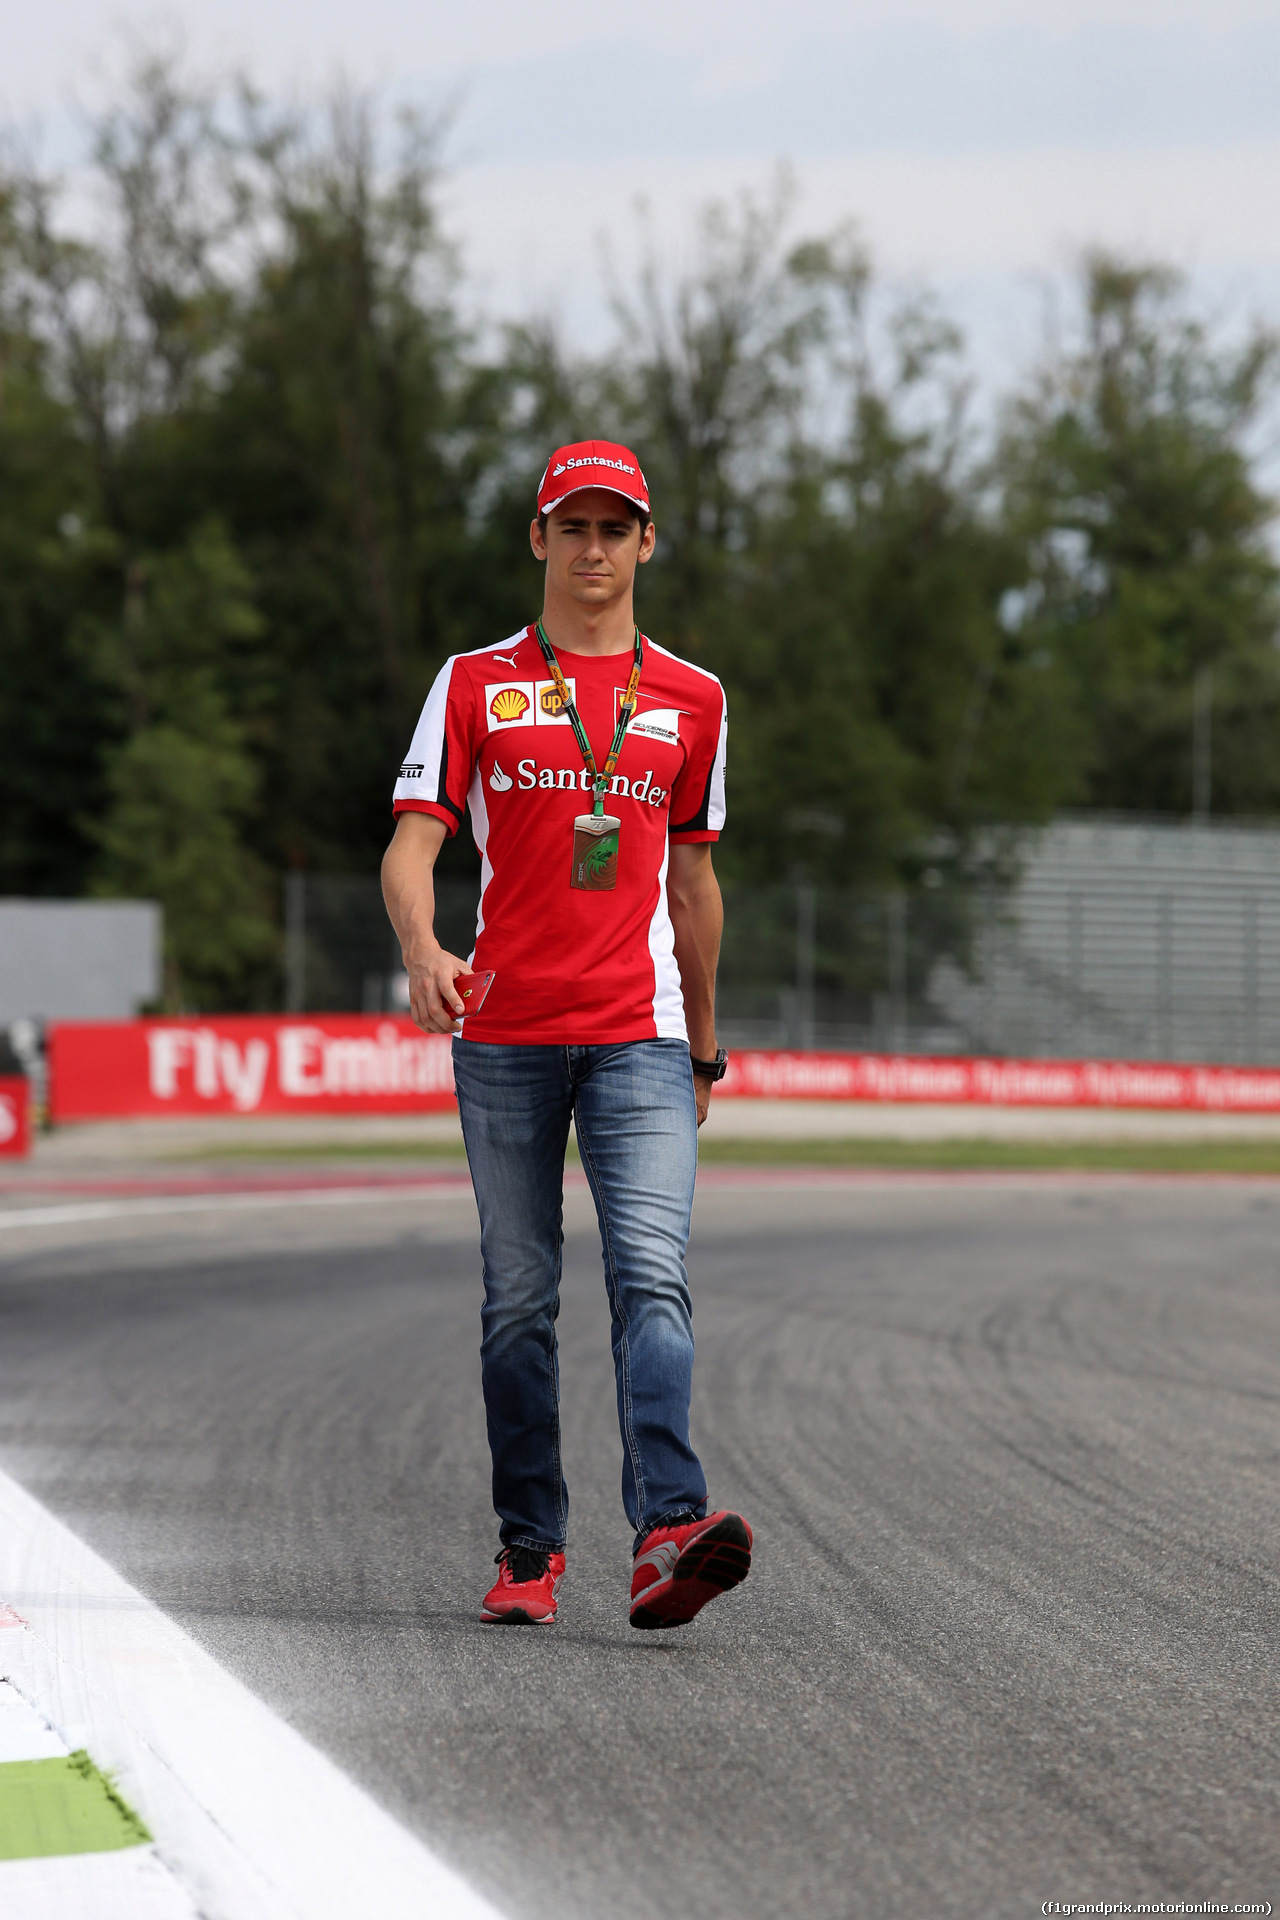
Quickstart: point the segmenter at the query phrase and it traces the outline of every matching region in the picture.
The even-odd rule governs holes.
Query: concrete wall
[[[128,900],[48,900],[0,899],[0,1024],[28,1016],[46,1019],[130,1017],[161,993],[162,909],[155,902]]]

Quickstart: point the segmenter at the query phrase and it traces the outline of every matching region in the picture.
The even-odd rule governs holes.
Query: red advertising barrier
[[[25,1075],[0,1075],[0,1155],[22,1156],[30,1153],[29,1083]]]
[[[319,1015],[303,1017],[254,1016],[52,1024],[48,1031],[51,1118],[56,1122],[127,1116],[306,1113],[398,1113],[449,1109],[454,1104],[450,1038],[423,1035],[407,1017]]]
[[[895,1055],[743,1052],[732,1056],[721,1091],[740,1097],[1019,1105],[1181,1109],[1226,1112],[1280,1112],[1280,1070],[1103,1061],[1053,1061]]]
[[[171,1114],[394,1113],[446,1110],[454,1104],[450,1039],[421,1034],[408,1017],[320,1016],[257,1016],[55,1024],[49,1030],[50,1110],[54,1121]],[[1186,1109],[1224,1112],[1280,1112],[1280,1070],[1089,1061],[1073,1062],[745,1051],[732,1054],[720,1097]],[[25,1107],[14,1135],[25,1139]],[[25,1149],[0,1142],[0,1152]]]

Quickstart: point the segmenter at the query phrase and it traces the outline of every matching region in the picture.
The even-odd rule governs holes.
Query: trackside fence
[[[1062,822],[1020,845],[1003,884],[959,884],[933,871],[916,890],[862,892],[799,880],[764,888],[725,887],[726,922],[718,987],[719,1030],[729,1047],[814,1053],[1196,1062],[1248,1065],[1280,1064],[1280,830],[1264,827],[1196,826],[1089,818]],[[405,980],[375,880],[294,874],[286,893],[287,1011],[403,1012]],[[472,945],[478,882],[444,880],[438,887],[438,928],[445,943],[464,956]]]

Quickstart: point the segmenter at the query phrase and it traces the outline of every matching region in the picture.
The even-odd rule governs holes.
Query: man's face
[[[529,531],[534,554],[547,563],[547,592],[563,593],[585,607],[606,607],[629,593],[637,564],[646,562],[653,552],[655,536],[652,523],[641,533],[638,521],[621,496],[604,489],[586,489],[572,494],[548,516],[545,537],[536,517]]]

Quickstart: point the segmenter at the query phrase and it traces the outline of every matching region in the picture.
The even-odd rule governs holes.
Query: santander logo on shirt
[[[495,760],[488,776],[488,784],[494,793],[506,793],[510,791],[557,790],[592,794],[591,777],[586,769],[540,767],[532,756],[517,761],[515,779]],[[616,773],[611,778],[607,792],[609,798],[629,798],[657,808],[667,796],[667,789],[653,784],[653,771],[649,768],[641,778],[633,780]]]

